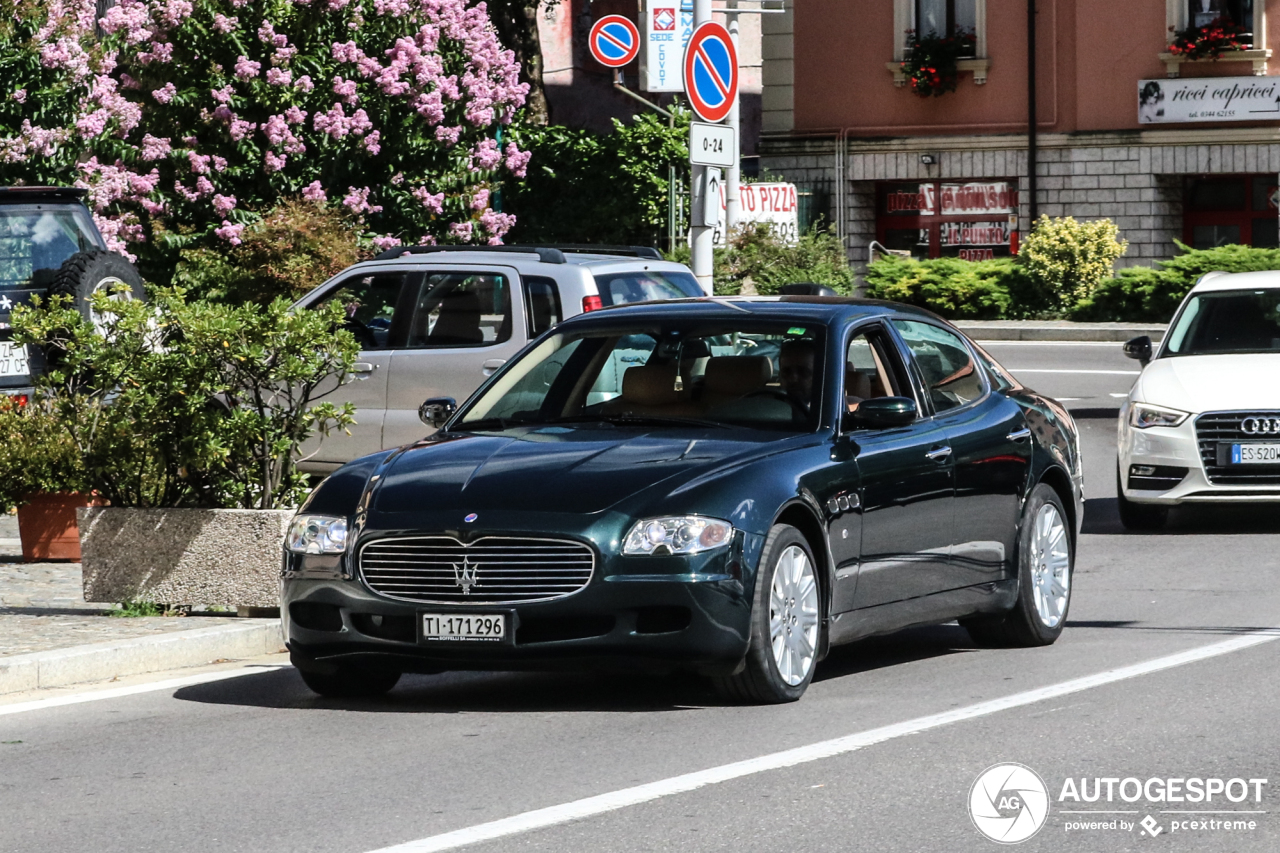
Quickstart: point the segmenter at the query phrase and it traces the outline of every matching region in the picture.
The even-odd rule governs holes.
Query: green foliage
[[[1169,260],[1157,262],[1156,268],[1136,267],[1122,270],[1118,275],[1102,282],[1090,297],[1082,301],[1071,314],[1072,319],[1102,321],[1113,320],[1168,322],[1182,299],[1200,277],[1211,271],[1242,272],[1280,269],[1280,249],[1230,245],[1195,251],[1178,241],[1180,254]]]
[[[48,406],[82,458],[87,485],[116,506],[272,508],[295,506],[307,490],[307,478],[296,469],[299,446],[312,432],[343,428],[353,422],[353,407],[317,401],[348,377],[359,347],[350,333],[337,330],[343,319],[343,307],[336,303],[321,310],[292,312],[284,298],[262,306],[189,302],[182,288],[157,289],[149,302],[113,299],[107,292],[94,296],[101,334],[62,298],[13,313],[14,340],[44,347],[54,357],[54,368],[38,379],[37,396]]]
[[[52,407],[45,402],[37,400],[20,407],[12,397],[0,396],[0,512],[6,513],[27,502],[28,497],[37,493],[88,492],[84,466],[76,447],[59,422]]]
[[[1045,299],[1013,259],[1000,259],[972,262],[950,257],[922,261],[890,256],[869,265],[866,274],[866,296],[920,306],[950,319],[997,319],[1033,317],[1043,313],[1047,307]]]
[[[123,618],[152,617],[164,616],[166,611],[163,605],[147,601],[126,601],[118,608],[106,611],[105,616]]]
[[[680,111],[673,129],[664,119],[652,114],[636,115],[631,125],[615,120],[613,132],[603,136],[588,130],[556,126],[512,128],[511,136],[518,146],[533,153],[526,179],[503,191],[503,212],[516,215],[516,223],[505,242],[526,243],[593,243],[658,245],[666,240],[670,166],[675,166],[677,179],[687,183],[689,172],[687,139],[690,113]]]
[[[1118,228],[1112,221],[1106,219],[1079,223],[1072,217],[1053,219],[1043,215],[1023,241],[1019,251],[1018,262],[1030,277],[1052,300],[1058,310],[1069,311],[1091,296],[1101,282],[1112,275],[1114,261],[1127,250],[1127,241],[1117,240]]]
[[[854,274],[847,261],[843,247],[836,236],[815,226],[800,236],[795,245],[788,245],[777,237],[767,224],[756,223],[743,226],[731,234],[728,247],[714,250],[713,285],[715,295],[759,294],[772,296],[786,283],[811,282],[828,286],[843,295],[851,295],[854,282]],[[666,255],[669,260],[687,264],[692,261],[688,245],[683,245]]]
[[[362,259],[360,226],[333,208],[295,199],[282,203],[244,231],[240,245],[227,249],[188,249],[181,252],[174,283],[205,299],[235,303],[267,304],[279,297],[295,300],[326,280]]]
[[[940,35],[934,32],[922,34],[910,29],[907,34],[908,58],[899,64],[913,93],[924,98],[940,96],[955,91],[958,83],[958,61],[962,58],[973,57],[976,47],[976,35],[973,31],[960,30],[951,35]]]

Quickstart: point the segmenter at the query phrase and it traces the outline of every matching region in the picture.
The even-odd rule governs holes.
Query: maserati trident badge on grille
[[[469,558],[465,557],[460,568],[457,563],[452,564],[456,585],[462,588],[463,595],[469,595],[472,586],[478,584],[477,575],[478,566],[469,563]]]

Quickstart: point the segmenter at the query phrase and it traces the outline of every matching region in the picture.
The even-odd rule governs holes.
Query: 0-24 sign
[[[725,125],[694,122],[690,128],[690,139],[689,144],[690,162],[694,165],[728,168],[734,165],[738,154],[734,129]]]

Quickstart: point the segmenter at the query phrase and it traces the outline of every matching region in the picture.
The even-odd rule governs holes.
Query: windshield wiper
[[[616,414],[595,414],[556,419],[547,423],[578,423],[601,422],[620,425],[659,425],[704,427],[722,429],[729,429],[728,425],[719,422],[685,417],[652,415]]]
[[[492,417],[470,421],[463,421],[452,428],[458,431],[476,431],[496,429],[505,430],[517,426],[523,426],[531,423],[526,421],[514,421],[496,417]]]

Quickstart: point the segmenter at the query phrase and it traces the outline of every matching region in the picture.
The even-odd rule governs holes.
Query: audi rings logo
[[[977,777],[970,791],[969,810],[971,818],[978,831],[991,840],[1003,844],[1016,844],[1030,839],[1042,828],[1048,816],[1050,799],[1046,785],[1037,773],[1024,765],[1013,763],[1002,763],[990,767]]]
[[[1250,435],[1280,435],[1280,417],[1248,417],[1242,421],[1241,428],[1244,433]]]

